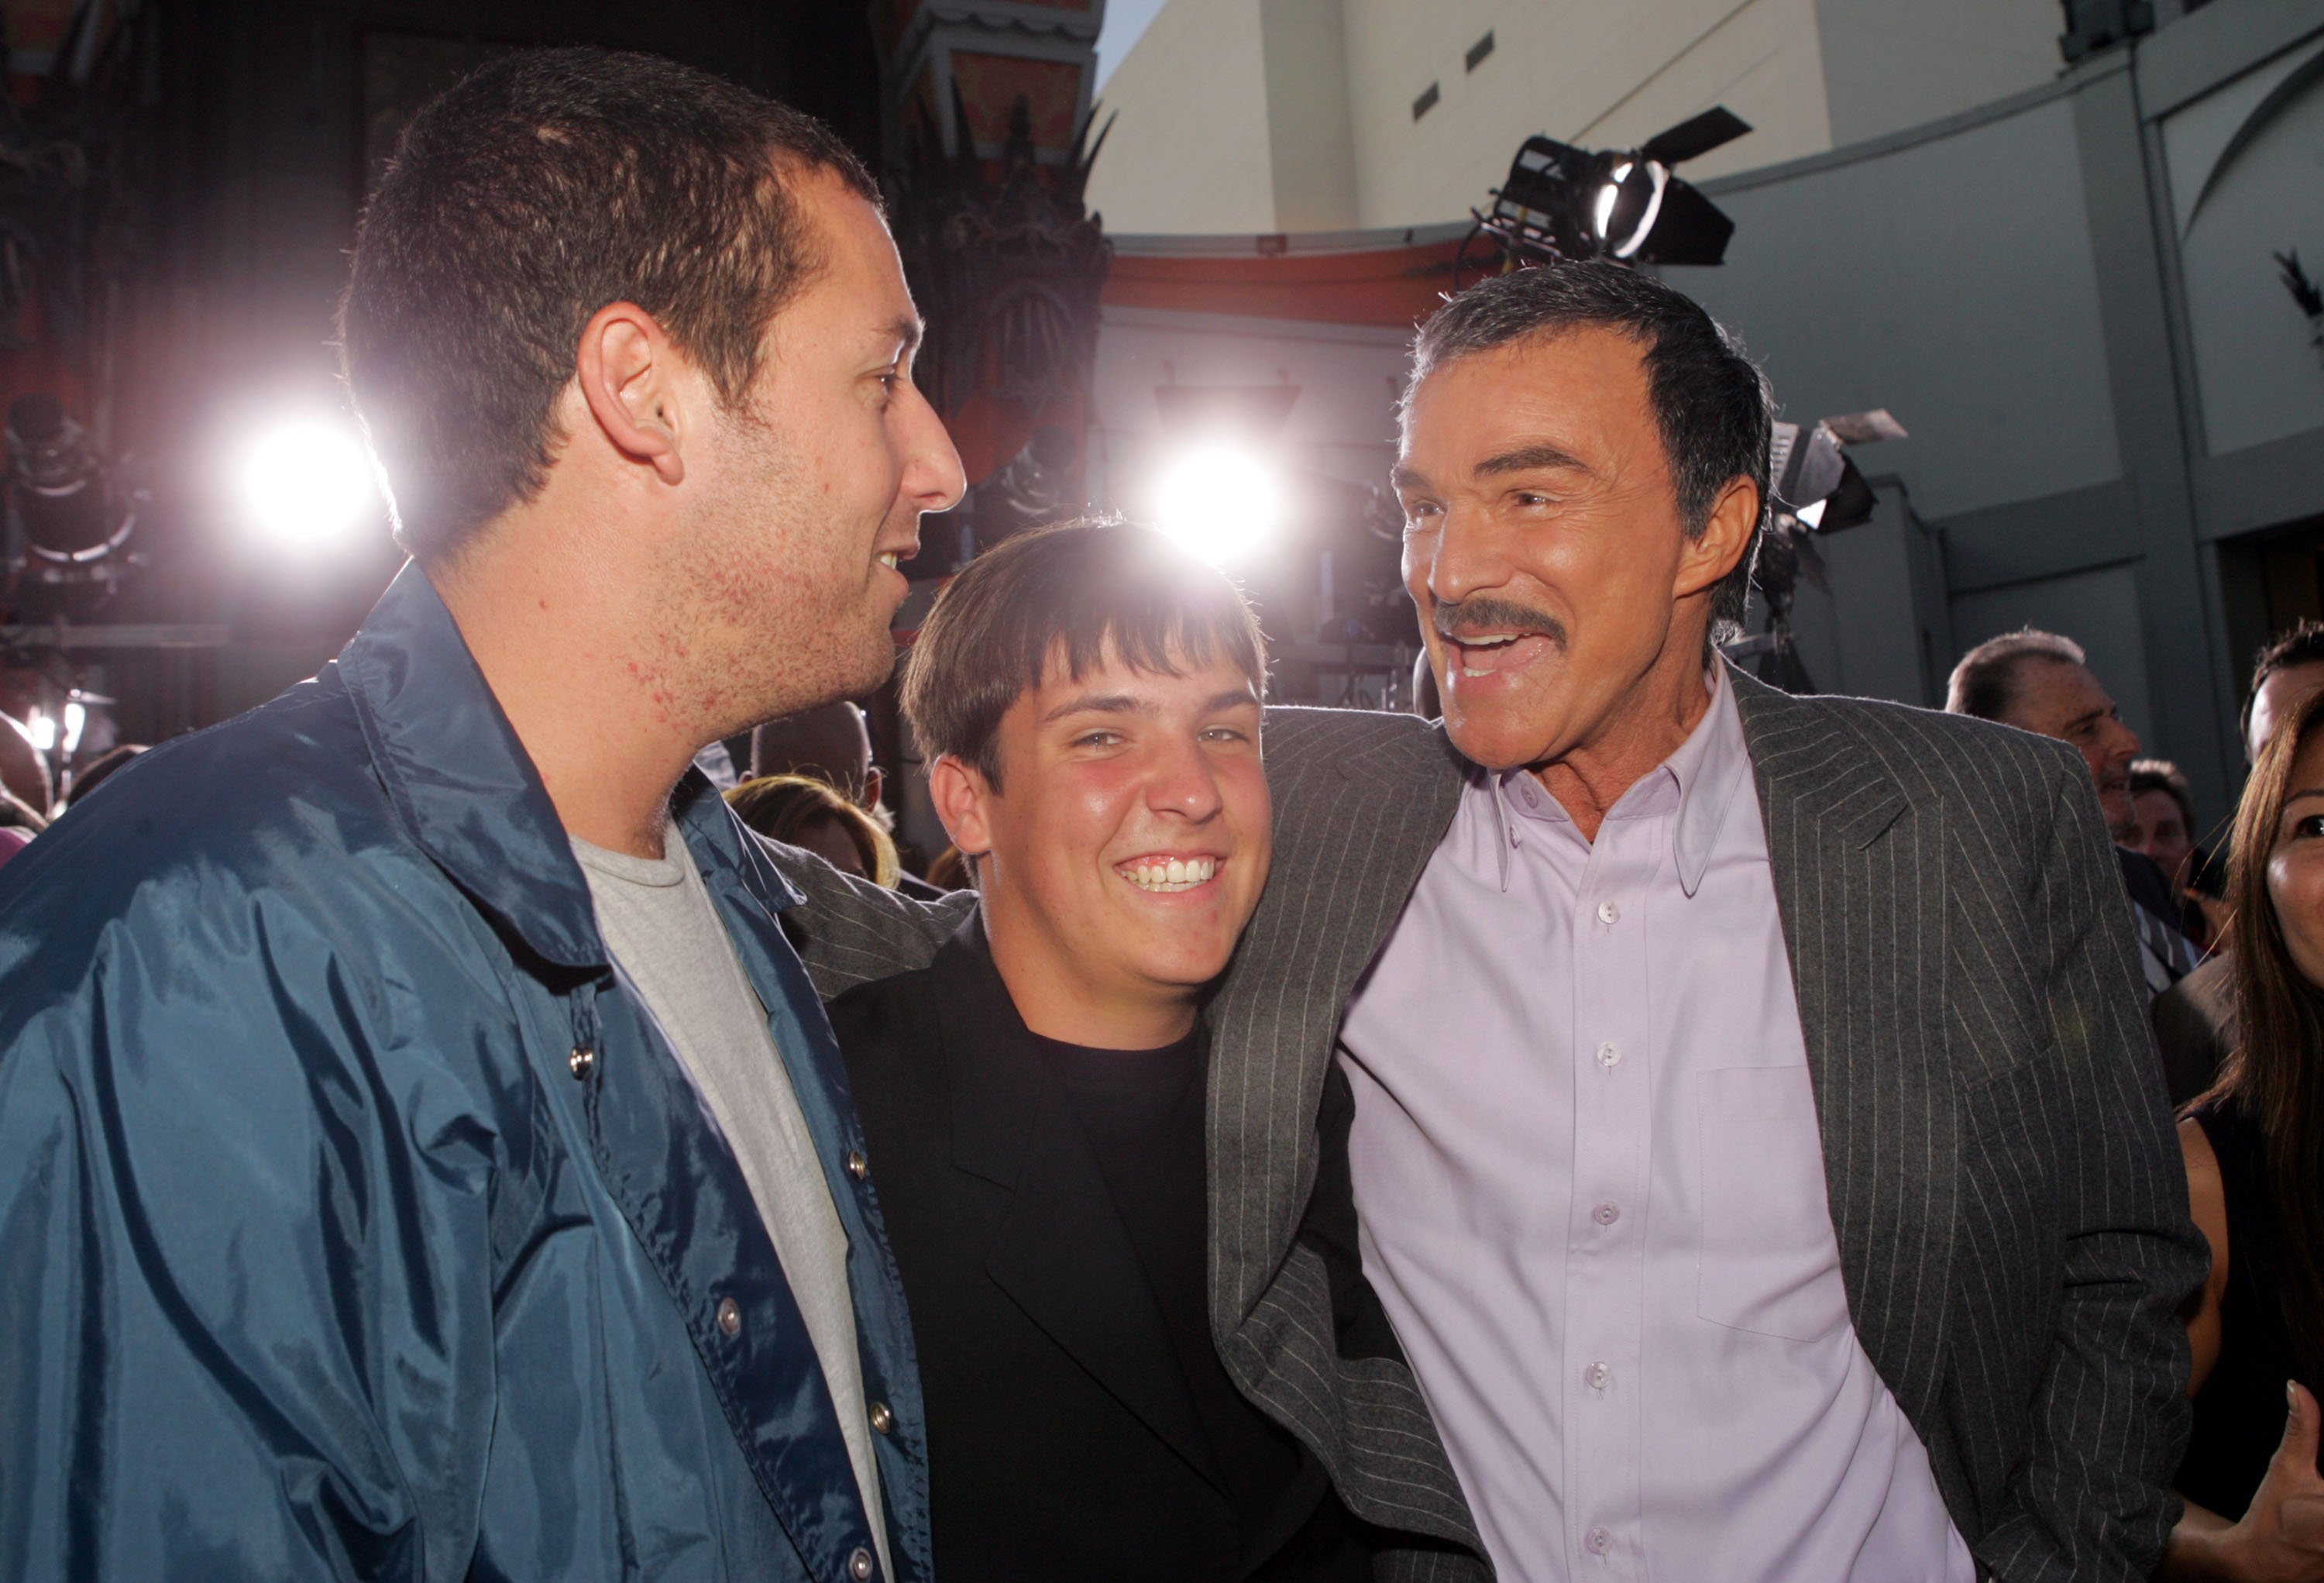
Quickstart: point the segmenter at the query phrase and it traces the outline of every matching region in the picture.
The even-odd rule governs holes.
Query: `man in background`
[[[752,778],[800,774],[820,780],[861,809],[894,841],[897,820],[883,801],[884,774],[875,763],[865,711],[850,700],[839,700],[759,726],[752,734],[750,758]],[[933,900],[948,893],[899,866],[894,888],[919,900]],[[919,863],[921,856],[896,844],[899,860]]]
[[[2131,767],[2143,745],[2094,673],[2080,645],[2061,634],[2028,628],[1991,638],[1971,649],[1957,664],[1948,682],[1947,711],[2007,725],[2065,743],[2079,751],[2096,789],[2137,929],[2143,970],[2151,995],[2161,993],[2196,967],[2200,952],[2184,930],[2176,896],[2164,873],[2153,860],[2126,844],[2137,836],[2137,816],[2131,786]]]
[[[782,774],[807,774],[817,777],[867,810],[881,806],[884,775],[875,764],[865,711],[850,700],[837,700],[758,726],[752,733],[750,773],[754,777]]]
[[[360,226],[341,321],[347,376],[413,558],[334,664],[255,712],[145,754],[0,875],[0,1553],[12,1578],[753,1578],[835,1583],[928,1578],[926,1438],[910,1334],[830,1029],[775,916],[796,900],[690,762],[704,745],[883,679],[919,515],[959,496],[960,462],[909,375],[919,325],[869,174],[819,123],[699,72],[651,58],[580,50],[516,53],[481,69],[414,118]]]

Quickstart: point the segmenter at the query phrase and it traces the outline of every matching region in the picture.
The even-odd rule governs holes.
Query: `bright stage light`
[[[260,532],[281,544],[318,544],[339,539],[378,508],[381,500],[366,451],[346,427],[328,422],[311,421],[287,425],[267,435],[250,452],[242,473],[245,497]]]
[[[1240,558],[1273,534],[1282,512],[1281,488],[1273,471],[1250,452],[1226,445],[1198,449],[1183,458],[1165,477],[1157,502],[1157,521],[1160,528],[1204,559],[1216,561]]]

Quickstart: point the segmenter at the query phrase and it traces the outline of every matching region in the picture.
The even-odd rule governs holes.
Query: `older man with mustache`
[[[1395,1330],[1346,1372],[1376,1403],[1425,1402],[1438,1436],[1406,1435],[1392,1474],[1350,1488],[1351,1508],[1389,1498],[1450,1548],[1397,1561],[1400,1576],[1899,1583],[2146,1577],[2177,1506],[2165,1488],[2188,1429],[2179,1304],[2203,1274],[2142,1016],[2138,970],[2090,778],[2070,749],[1989,724],[1868,700],[1787,698],[1722,665],[1710,647],[1715,621],[1738,613],[1766,488],[1770,410],[1761,377],[1701,308],[1657,281],[1610,266],[1571,265],[1501,276],[1452,300],[1419,332],[1395,479],[1406,514],[1406,571],[1445,707],[1443,727],[1388,714],[1272,710],[1264,744],[1277,819],[1269,886],[1213,1006],[1213,1330],[1246,1392],[1289,1389],[1268,1366],[1325,1327],[1321,1278],[1292,1238],[1319,1160],[1316,1096],[1352,1084],[1350,1156],[1361,1264]],[[902,929],[825,888],[825,967]]]

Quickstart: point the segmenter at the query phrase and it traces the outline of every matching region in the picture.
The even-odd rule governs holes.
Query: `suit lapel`
[[[1838,706],[1786,696],[1730,670],[1758,793],[1821,1125],[1829,1199],[1852,1319],[1864,1347],[1907,1414],[1919,1423],[1935,1408],[1959,1194],[1961,1144],[1949,1051],[1944,809],[1915,805],[1880,758],[1881,740]]]
[[[1213,1038],[1208,1100],[1213,1332],[1234,1335],[1275,1276],[1300,1219],[1315,1171],[1314,1123],[1343,1005],[1391,931],[1458,807],[1462,765],[1438,727],[1382,735],[1374,717],[1339,711],[1270,710],[1266,747],[1274,811],[1272,878],[1210,1011]]]
[[[952,1116],[954,1163],[1011,1190],[1011,1200],[986,1258],[986,1273],[1044,1333],[1222,1495],[1224,1482],[1195,1412],[1155,1296],[1063,1088],[1043,1064],[981,940],[981,914],[973,914],[932,964]]]

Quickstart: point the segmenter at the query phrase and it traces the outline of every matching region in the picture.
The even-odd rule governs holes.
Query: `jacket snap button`
[[[869,1417],[872,1427],[878,1432],[883,1435],[890,1433],[894,1425],[894,1418],[891,1411],[886,1403],[875,1401],[870,1405]]]
[[[723,1333],[730,1338],[738,1335],[742,1326],[742,1318],[738,1305],[732,1297],[720,1299],[715,1312],[716,1323]]]
[[[857,1583],[866,1583],[874,1574],[874,1560],[870,1550],[859,1546],[849,1556],[847,1565],[850,1578]]]
[[[576,1047],[572,1050],[568,1058],[568,1065],[572,1075],[576,1080],[586,1081],[592,1077],[595,1069],[597,1059],[595,1051],[586,1047]]]
[[[847,1172],[859,1182],[868,1177],[868,1164],[862,1151],[852,1148],[847,1153],[844,1163]]]

